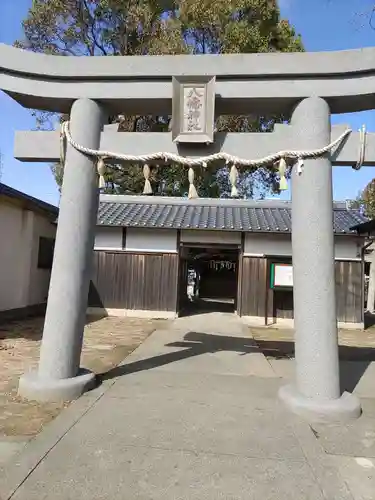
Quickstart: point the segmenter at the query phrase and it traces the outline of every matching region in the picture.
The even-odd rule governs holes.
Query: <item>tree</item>
[[[350,208],[360,210],[369,218],[374,219],[375,217],[375,179],[371,180],[362,191],[360,191],[355,199],[349,201]]]
[[[369,182],[363,191],[360,196],[360,200],[364,208],[364,210],[366,214],[369,218],[375,218],[375,179],[373,179],[373,180]]]
[[[125,0],[35,0],[23,24],[24,39],[16,43],[20,47],[37,52],[62,55],[115,56],[119,55],[176,54],[283,52],[303,51],[302,41],[287,20],[280,19],[280,12],[276,0]],[[168,168],[152,169],[151,179],[155,191],[164,194],[183,195],[188,191],[187,168],[172,166]],[[284,116],[248,116],[219,117],[216,124],[217,130],[236,131],[272,131],[274,123],[286,121]],[[249,170],[240,172],[239,186],[241,194],[250,197],[256,192],[263,194],[274,188],[276,176],[275,170],[269,169]],[[228,175],[221,164],[204,172],[197,172],[196,184],[201,195],[208,196],[226,196],[229,192]],[[132,116],[118,115],[111,120],[118,121],[121,130],[132,131],[168,131],[170,116]],[[143,184],[142,169],[138,166],[131,166],[123,169],[120,173],[114,172],[108,180],[109,191],[137,193]],[[56,164],[53,169],[57,183],[61,184],[62,168]],[[41,123],[45,125],[46,116],[42,115]]]

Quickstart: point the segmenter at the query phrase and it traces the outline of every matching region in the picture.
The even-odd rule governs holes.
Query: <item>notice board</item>
[[[293,288],[293,266],[290,264],[276,263],[272,263],[271,265],[270,282],[270,286],[272,289],[279,288]]]

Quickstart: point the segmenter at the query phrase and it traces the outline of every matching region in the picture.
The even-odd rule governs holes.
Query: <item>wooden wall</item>
[[[240,296],[238,302],[238,313],[242,316],[256,316],[263,317],[265,316],[266,294],[266,284],[267,260],[263,258],[241,256],[239,263],[239,284]]]
[[[177,292],[179,256],[175,254],[140,254],[120,252],[96,251],[94,254],[93,271],[89,297],[89,306],[119,309],[162,311],[176,311],[177,303]]]
[[[271,324],[275,318],[288,319],[294,319],[293,290],[272,290],[270,289],[268,293],[269,297],[268,302],[268,319]]]
[[[265,317],[265,311],[267,306],[268,324],[272,324],[277,318],[288,318],[293,319],[294,315],[293,306],[293,291],[269,289],[269,276],[267,259],[259,257],[242,257],[240,264],[240,279],[239,288],[240,292],[239,315]],[[335,261],[335,271],[337,306],[337,317],[339,322],[356,323],[362,323],[364,306],[363,299],[363,266],[361,262],[355,261]],[[273,262],[282,259],[272,259]]]
[[[287,291],[276,291],[269,289],[269,279],[268,262],[266,258],[258,257],[249,257],[243,256],[240,268],[240,302],[239,314],[249,316],[261,317],[265,318],[267,308],[267,317],[272,324],[272,318],[293,318],[293,296],[291,292]]]
[[[93,274],[89,297],[89,306],[119,309],[162,311],[178,311],[179,273],[179,256],[175,254],[141,254],[120,252],[96,251],[94,257]],[[238,313],[242,316],[254,316],[264,318],[266,309],[269,324],[279,318],[293,318],[293,293],[288,291],[277,291],[269,289],[268,263],[266,258],[241,256],[239,260]],[[337,315],[339,322],[363,323],[363,267],[361,262],[353,261],[335,261],[336,273]]]
[[[363,322],[364,318],[364,272],[362,262],[354,261],[336,261],[335,265],[336,277],[335,275],[336,285],[337,307],[338,320],[342,322],[357,323]]]
[[[267,316],[268,324],[274,323],[277,318],[284,319],[294,319],[293,290],[283,289],[272,289],[269,287],[270,281],[270,269],[271,263],[277,263],[292,264],[292,259],[289,257],[276,258],[268,259],[267,266],[268,266],[267,283],[268,292],[267,301]]]

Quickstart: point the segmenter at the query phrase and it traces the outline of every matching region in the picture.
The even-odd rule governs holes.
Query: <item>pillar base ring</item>
[[[37,372],[31,372],[22,376],[19,381],[18,394],[22,397],[26,399],[42,402],[54,402],[71,401],[77,399],[85,392],[94,388],[97,384],[96,375],[88,370],[80,369],[78,375],[75,377],[64,379],[48,379],[40,378]]]
[[[298,392],[296,388],[290,385],[286,385],[279,389],[279,397],[289,410],[310,422],[344,422],[358,418],[362,414],[361,405],[358,397],[345,391],[340,398],[332,400],[319,400],[307,398]]]

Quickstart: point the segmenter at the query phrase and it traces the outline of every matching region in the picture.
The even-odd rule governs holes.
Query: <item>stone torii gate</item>
[[[246,158],[260,157],[287,149],[318,149],[326,146],[340,135],[346,127],[330,127],[331,114],[373,109],[375,105],[375,49],[325,53],[177,56],[109,57],[64,57],[39,55],[0,45],[0,88],[24,107],[70,114],[70,131],[75,141],[85,147],[136,155],[160,151],[196,156],[222,151]],[[357,165],[360,140],[358,132],[352,132],[337,148],[318,158],[305,160],[302,176],[292,172],[292,238],[294,286],[296,385],[281,388],[280,397],[292,411],[309,418],[345,419],[360,416],[360,403],[354,395],[340,392],[335,291],[332,198],[332,165]],[[53,267],[38,371],[21,377],[18,391],[23,396],[39,400],[74,399],[95,384],[95,375],[79,368],[98,203],[97,174],[93,159],[68,144]],[[173,92],[172,77],[194,77],[198,76],[216,76],[214,91],[216,114],[285,113],[292,116],[291,125],[278,125],[272,134],[240,133],[216,133],[211,144],[179,144],[173,141],[172,133],[118,133],[115,126],[106,126],[108,114],[123,112],[133,115],[171,114]],[[15,157],[23,161],[58,161],[60,157],[60,132],[37,132],[16,132]],[[362,165],[373,165],[375,161],[375,135],[368,134],[362,154]]]

